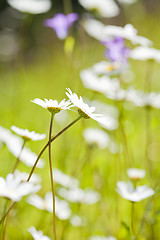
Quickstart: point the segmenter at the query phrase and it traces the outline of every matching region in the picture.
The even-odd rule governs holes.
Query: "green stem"
[[[64,132],[78,121],[83,117],[81,116],[80,116],[77,118],[68,125],[53,137],[51,138],[51,142],[52,142],[56,139]],[[33,174],[39,160],[43,153],[49,145],[49,142],[48,142],[41,151],[37,158],[33,167],[27,180],[27,182],[29,182],[32,175]],[[2,224],[2,223],[8,214],[14,206],[16,203],[15,201],[8,210],[2,217],[0,221],[0,224]]]
[[[20,159],[20,157],[24,148],[26,141],[24,140],[22,147],[19,154],[17,158],[14,166],[12,171],[12,175],[14,173],[19,163]]]
[[[55,197],[54,184],[53,175],[52,166],[51,151],[51,137],[52,131],[53,119],[55,114],[53,112],[51,115],[51,119],[49,133],[49,165],[50,169],[51,185],[52,192],[53,202],[53,226],[54,240],[56,240],[56,223],[55,208]]]
[[[136,239],[135,231],[134,226],[134,204],[136,203],[132,202],[131,203],[131,240],[133,239],[134,240]]]

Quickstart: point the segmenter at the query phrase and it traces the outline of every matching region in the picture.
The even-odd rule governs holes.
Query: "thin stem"
[[[77,118],[68,125],[53,137],[51,138],[51,142],[52,142],[59,137],[59,136],[73,125],[83,117],[81,116],[80,116]],[[37,158],[33,167],[31,171],[27,180],[27,182],[29,182],[32,175],[33,174],[39,160],[43,153],[49,145],[49,142],[48,142],[41,151]],[[14,206],[16,203],[15,201],[8,210],[3,216],[0,221],[0,224],[2,224],[2,223],[8,214]]]
[[[65,13],[67,14],[72,12],[72,0],[63,0],[64,10]]]
[[[50,169],[51,185],[52,192],[53,202],[53,226],[54,240],[56,240],[56,223],[55,208],[55,197],[54,184],[53,175],[52,166],[51,151],[51,137],[52,131],[53,119],[55,114],[52,113],[51,115],[51,119],[49,133],[49,165]]]
[[[20,159],[20,157],[24,148],[26,141],[24,140],[22,147],[19,154],[17,158],[14,166],[12,171],[12,175],[14,173],[19,163]]]
[[[134,204],[136,203],[132,202],[131,203],[131,239],[136,239],[135,231],[134,226]]]

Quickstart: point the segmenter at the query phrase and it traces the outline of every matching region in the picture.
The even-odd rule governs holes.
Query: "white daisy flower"
[[[110,138],[108,134],[102,130],[93,128],[89,128],[84,130],[83,135],[87,143],[92,146],[92,145],[96,145],[97,146],[101,149],[107,148],[108,147],[110,142]]]
[[[19,154],[21,150],[23,142],[22,144],[19,144],[19,142],[14,140],[15,141],[9,142],[7,143],[7,147],[8,149],[16,158],[19,157],[19,160],[29,167],[32,167],[37,159],[37,157],[38,157],[36,153],[32,152],[29,148],[24,147],[22,152],[20,156],[19,155]],[[37,165],[38,168],[43,168],[44,166],[44,161],[41,159],[39,159],[39,161]]]
[[[15,126],[12,126],[11,129],[13,131],[17,134],[23,138],[25,139],[23,140],[33,140],[31,141],[43,140],[46,136],[46,134],[41,134],[37,133],[34,131],[31,132],[27,129],[21,129]]]
[[[31,234],[34,239],[35,240],[50,240],[50,238],[44,235],[43,236],[43,232],[39,230],[38,232],[34,226],[33,226],[27,229],[30,234]]]
[[[145,170],[141,169],[134,168],[130,168],[127,170],[127,174],[130,179],[136,181],[141,179],[145,177]]]
[[[90,205],[94,204],[99,201],[100,197],[100,195],[99,193],[94,191],[90,189],[86,189],[84,190],[80,188],[76,188],[67,190],[68,189],[63,188],[59,188],[58,190],[58,194],[65,199],[70,202],[77,203],[85,203]]]
[[[135,188],[134,188],[132,183],[131,182],[127,182],[127,183],[122,181],[118,181],[117,184],[117,188],[116,190],[123,198],[133,202],[138,202],[151,196],[155,194],[155,191],[151,188],[145,185],[143,186],[139,186]]]
[[[119,62],[115,62],[101,61],[101,62],[94,64],[92,68],[93,72],[94,72],[99,75],[101,75],[101,74],[110,76],[115,75],[121,74],[128,69],[128,64],[120,64]]]
[[[67,102],[64,98],[59,104],[57,100],[53,100],[51,99],[47,100],[47,99],[42,100],[38,98],[36,98],[33,100],[30,101],[38,105],[39,105],[44,108],[48,110],[50,112],[57,113],[61,111],[62,110],[66,110],[71,108],[72,106],[71,107],[71,102],[67,100]]]
[[[104,237],[106,236],[97,236],[99,235],[95,236],[97,235],[89,237],[89,240],[116,240],[116,238],[112,236]]]
[[[74,188],[79,186],[79,181],[75,178],[66,174],[65,174],[61,171],[59,169],[55,169],[53,170],[53,174],[54,182],[55,182],[59,184],[64,187],[69,188]]]
[[[7,0],[9,5],[19,11],[33,14],[38,14],[46,12],[51,8],[51,1],[49,0]]]
[[[52,194],[53,193],[49,192],[45,195],[44,199],[39,196],[35,194],[29,196],[27,200],[28,203],[32,205],[41,210],[45,210],[51,212],[52,214],[53,210],[53,201]],[[64,200],[61,200],[57,197],[55,197],[55,213],[56,215],[59,219],[64,220],[69,219],[71,215],[71,210],[68,203]]]
[[[153,48],[146,47],[140,46],[138,47],[134,48],[136,49],[131,50],[130,54],[130,58],[137,60],[145,61],[146,60],[154,60],[158,62],[159,64],[160,62],[160,50]]]
[[[21,179],[18,177],[12,174],[8,174],[5,180],[3,177],[0,177],[0,196],[8,198],[16,202],[21,200],[22,197],[32,193],[38,192],[40,190],[41,186],[39,185],[35,185],[29,182],[21,182]]]
[[[79,3],[85,8],[89,10],[96,10],[98,12],[100,16],[105,17],[113,17],[118,15],[120,11],[117,5],[116,4],[113,0],[79,0]]]
[[[20,156],[20,158],[19,155],[19,154],[22,148],[23,142],[22,138],[19,137],[11,133],[11,131],[0,126],[0,141],[2,141],[7,147],[9,151],[10,152],[17,158],[18,156],[21,161],[29,167],[32,167],[34,164],[37,158],[37,155],[28,148],[24,147],[22,152]],[[43,168],[44,164],[44,161],[41,159],[40,159],[37,165],[38,168]]]
[[[119,3],[124,4],[132,4],[138,1],[136,0],[118,0]]]
[[[20,171],[16,169],[14,172],[14,175],[19,178],[20,178],[22,182],[26,182],[29,176],[29,174],[25,172],[20,172]],[[29,182],[33,184],[40,184],[41,183],[41,179],[39,175],[38,177],[38,175],[33,173],[31,177]]]
[[[148,39],[137,34],[137,30],[130,24],[125,25],[124,27],[111,25],[105,25],[99,21],[97,20],[91,19],[89,19],[85,21],[84,26],[85,29],[88,34],[97,39],[101,41],[111,40],[114,37],[121,37],[128,40],[132,42],[132,44],[139,44],[143,46],[148,46],[152,44],[152,42]]]
[[[83,118],[87,119],[91,118],[100,123],[104,125],[108,126],[108,122],[107,119],[100,114],[96,114],[94,113],[95,109],[95,107],[91,106],[93,107],[88,106],[88,104],[84,103],[83,98],[82,99],[81,95],[79,99],[78,97],[75,93],[71,93],[73,92],[68,88],[66,94],[73,104],[75,106],[78,108],[78,112]]]

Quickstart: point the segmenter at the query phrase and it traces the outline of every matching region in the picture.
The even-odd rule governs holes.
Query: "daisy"
[[[134,168],[130,168],[127,170],[127,174],[130,179],[134,181],[140,180],[140,179],[144,178],[145,174],[145,170],[141,169]]]
[[[71,13],[67,15],[61,14],[63,13],[60,13],[56,14],[53,18],[45,20],[44,25],[53,29],[56,33],[58,37],[58,38],[63,39],[65,39],[67,37],[69,28],[78,18],[78,14],[74,13]]]
[[[27,200],[28,203],[32,205],[41,210],[45,210],[52,213],[53,211],[53,201],[52,194],[53,193],[49,192],[45,195],[44,199],[39,196],[35,194],[29,196]],[[64,201],[66,200],[61,200],[57,197],[55,197],[55,213],[58,218],[62,220],[65,220],[70,218],[71,214],[71,210],[69,206],[68,202]]]
[[[51,99],[47,100],[47,99],[42,100],[38,98],[36,98],[33,100],[30,101],[38,105],[39,105],[44,108],[48,110],[49,112],[53,113],[57,113],[61,111],[62,110],[66,110],[71,108],[71,103],[70,101],[66,101],[64,98],[59,104],[57,100],[53,100]]]
[[[64,187],[69,188],[74,188],[79,186],[79,181],[75,178],[66,174],[65,174],[61,171],[58,169],[54,169],[53,172],[53,177],[54,181]]]
[[[70,202],[77,203],[85,203],[90,205],[94,204],[99,201],[100,197],[100,195],[99,193],[94,191],[90,189],[86,189],[84,190],[80,188],[75,188],[67,190],[68,189],[63,188],[59,188],[58,190],[58,194],[65,199]]]
[[[110,140],[110,138],[108,134],[102,130],[93,128],[89,128],[84,130],[83,135],[87,143],[92,146],[96,145],[97,146],[101,149],[103,149],[109,146]]]
[[[20,171],[16,169],[14,172],[14,175],[19,178],[20,178],[22,182],[26,182],[29,176],[29,174],[25,172],[20,172]],[[30,180],[30,183],[34,184],[38,184],[41,183],[41,179],[38,175],[33,173]]]
[[[24,140],[30,140],[35,141],[44,139],[46,136],[46,134],[41,134],[37,133],[34,131],[31,132],[27,129],[21,129],[15,126],[12,126],[11,129],[13,131],[17,134],[21,136]]]
[[[49,0],[22,0],[24,1],[20,0],[7,0],[9,5],[14,8],[18,10],[19,11],[28,13],[33,14],[38,14],[46,12],[51,8],[51,1]]]
[[[33,185],[32,183],[28,182],[21,182],[21,179],[18,177],[12,174],[8,174],[5,180],[3,177],[0,177],[0,196],[8,198],[16,202],[21,200],[22,197],[32,193],[38,192],[40,190],[41,186],[39,185]]]
[[[159,64],[160,62],[160,50],[153,48],[145,47],[141,46],[139,47],[138,47],[134,49],[130,52],[130,58],[137,60],[145,61],[146,60],[154,60],[158,62]]]
[[[112,0],[79,0],[79,3],[85,8],[89,10],[96,10],[99,14],[100,16],[105,17],[113,17],[118,15],[120,10],[119,9],[115,2]]]
[[[136,29],[130,24],[125,25],[124,27],[111,25],[105,25],[99,21],[94,19],[89,19],[85,21],[84,26],[85,29],[88,34],[97,39],[101,41],[104,41],[113,39],[115,37],[120,37],[128,40],[131,41],[132,44],[139,44],[143,46],[148,46],[152,44],[152,42],[148,39],[137,34],[137,29]]]
[[[88,104],[84,103],[83,98],[82,99],[81,95],[79,99],[78,97],[75,93],[71,93],[73,92],[68,88],[66,94],[70,100],[73,104],[75,106],[78,108],[78,112],[83,118],[87,119],[91,118],[96,121],[104,125],[107,125],[108,127],[108,123],[107,119],[100,114],[96,114],[94,113],[95,109],[95,107],[91,106],[93,107],[88,106]]]
[[[33,225],[32,227],[28,228],[28,232],[30,232],[30,233],[34,239],[35,240],[50,240],[50,238],[42,234],[44,233],[41,231],[37,231]]]
[[[121,62],[112,62],[106,61],[102,61],[100,62],[95,64],[92,68],[93,72],[94,72],[99,75],[109,75],[109,76],[122,74],[126,70],[128,69],[128,64],[124,64],[126,65],[119,63]]]
[[[155,194],[155,191],[151,188],[147,188],[149,187],[145,185],[143,186],[139,186],[135,188],[134,188],[132,183],[131,182],[127,182],[127,183],[122,181],[118,181],[117,184],[117,188],[116,190],[123,198],[128,200],[132,202],[138,202],[151,196]]]

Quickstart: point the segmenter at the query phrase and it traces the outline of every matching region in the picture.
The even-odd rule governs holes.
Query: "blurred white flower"
[[[86,141],[89,145],[95,145],[102,149],[106,148],[108,147],[110,142],[110,138],[108,134],[102,130],[93,128],[89,128],[84,130],[83,135]]]
[[[128,176],[131,180],[135,180],[136,181],[141,179],[144,178],[145,174],[145,170],[141,169],[134,168],[130,168],[127,170],[127,174]]]
[[[95,107],[90,107],[88,104],[84,103],[83,98],[82,99],[81,95],[79,99],[78,97],[75,93],[71,93],[73,92],[68,88],[66,94],[70,100],[73,104],[74,107],[75,105],[78,109],[78,112],[83,118],[87,119],[91,118],[99,123],[103,124],[104,126],[108,126],[108,119],[107,119],[103,116],[100,114],[96,114],[94,113],[95,109]]]
[[[16,169],[14,172],[14,175],[19,178],[20,178],[22,182],[26,182],[29,176],[29,174],[25,172],[20,172],[20,171]],[[38,175],[33,173],[31,177],[29,182],[33,184],[40,184],[41,183],[41,179],[39,175],[38,177]]]
[[[27,229],[29,231],[27,232],[31,232],[30,233],[34,239],[35,240],[50,240],[50,238],[44,235],[43,236],[43,232],[39,230],[39,231],[36,230],[34,226],[31,227]]]
[[[21,180],[19,177],[15,176],[12,174],[8,174],[6,178],[6,181],[4,178],[0,177],[0,196],[5,197],[17,202],[18,201],[20,201],[22,197],[32,193],[38,192],[40,190],[41,186],[39,185],[35,185],[29,182],[21,182]]]
[[[48,99],[50,100],[44,99],[44,101],[38,98],[36,98],[33,100],[30,101],[38,105],[39,105],[44,108],[48,110],[50,112],[57,113],[61,111],[62,110],[66,110],[71,108],[72,106],[71,107],[71,102],[67,100],[67,102],[64,98],[59,104],[57,100]]]
[[[31,141],[43,140],[46,136],[46,134],[41,134],[37,133],[34,131],[31,132],[27,129],[21,129],[15,126],[12,126],[11,129],[13,131],[18,135],[22,137],[23,138],[25,139],[23,140],[33,140]]]
[[[78,203],[79,202],[89,204],[94,204],[99,201],[100,197],[100,195],[99,193],[94,191],[90,189],[86,189],[84,190],[80,188],[76,188],[67,190],[68,189],[63,188],[59,188],[58,190],[58,194],[65,199],[70,202]]]
[[[0,141],[4,143],[7,147],[10,152],[17,158],[18,157],[20,152],[22,148],[23,142],[22,138],[19,137],[11,133],[11,131],[1,126],[0,127]],[[32,167],[34,164],[37,158],[37,155],[28,148],[24,147],[22,152],[20,156],[20,161],[21,161],[29,167]],[[43,168],[44,164],[44,161],[41,159],[40,159],[37,165],[38,168]]]
[[[79,186],[79,181],[75,178],[71,176],[65,174],[61,171],[59,169],[55,169],[53,170],[53,174],[54,182],[55,182],[63,186],[63,187],[70,188],[74,188]]]
[[[112,0],[79,0],[79,3],[85,8],[89,10],[96,10],[99,14],[100,16],[104,17],[108,17],[108,18],[117,16],[119,13],[120,12],[118,7],[114,1]]]
[[[155,194],[154,190],[151,188],[147,188],[149,187],[145,185],[143,186],[139,186],[135,188],[134,188],[132,183],[131,182],[127,182],[127,183],[122,181],[118,181],[117,184],[117,188],[116,190],[123,198],[133,202],[138,202],[151,196]]]
[[[86,225],[86,219],[83,217],[81,217],[77,215],[73,215],[70,219],[71,220],[69,220],[71,224],[75,227],[84,226]]]
[[[32,205],[41,210],[45,210],[51,212],[52,214],[53,210],[53,201],[52,194],[53,193],[49,192],[45,195],[44,199],[39,196],[35,194],[29,196],[27,200],[28,203]],[[62,220],[65,220],[70,218],[71,214],[71,210],[69,206],[68,202],[64,201],[66,200],[61,200],[57,197],[55,197],[55,213],[58,218]]]
[[[19,11],[33,14],[38,14],[46,12],[51,8],[51,1],[49,0],[7,0],[9,5]]]
[[[80,75],[83,83],[85,87],[95,91],[103,94],[107,97],[111,99],[121,100],[125,98],[125,92],[124,90],[120,88],[120,83],[118,79],[116,78],[109,78],[109,76],[99,76],[91,69],[87,69],[82,71],[81,71]]]
[[[119,3],[126,4],[132,4],[136,2],[138,0],[118,0]]]
[[[101,75],[101,74],[110,76],[115,75],[121,74],[128,69],[128,65],[126,64],[121,64],[118,62],[112,62],[102,61],[100,62],[95,64],[92,68],[93,72],[94,72],[99,75]]]
[[[137,30],[130,24],[125,25],[124,27],[111,25],[105,25],[99,21],[97,20],[92,19],[88,19],[84,24],[84,27],[87,33],[93,37],[101,41],[104,41],[112,39],[114,37],[121,37],[128,40],[132,42],[132,44],[139,44],[143,46],[147,46],[152,44],[152,42],[148,39],[144,37],[137,35]]]
[[[116,240],[116,238],[112,236],[104,237],[106,236],[97,236],[99,235],[95,236],[97,235],[89,237],[89,240]]]
[[[138,47],[134,48],[136,49],[131,50],[130,54],[130,58],[143,61],[148,60],[154,60],[158,62],[159,64],[160,62],[160,50],[153,48],[146,47],[140,46]]]

